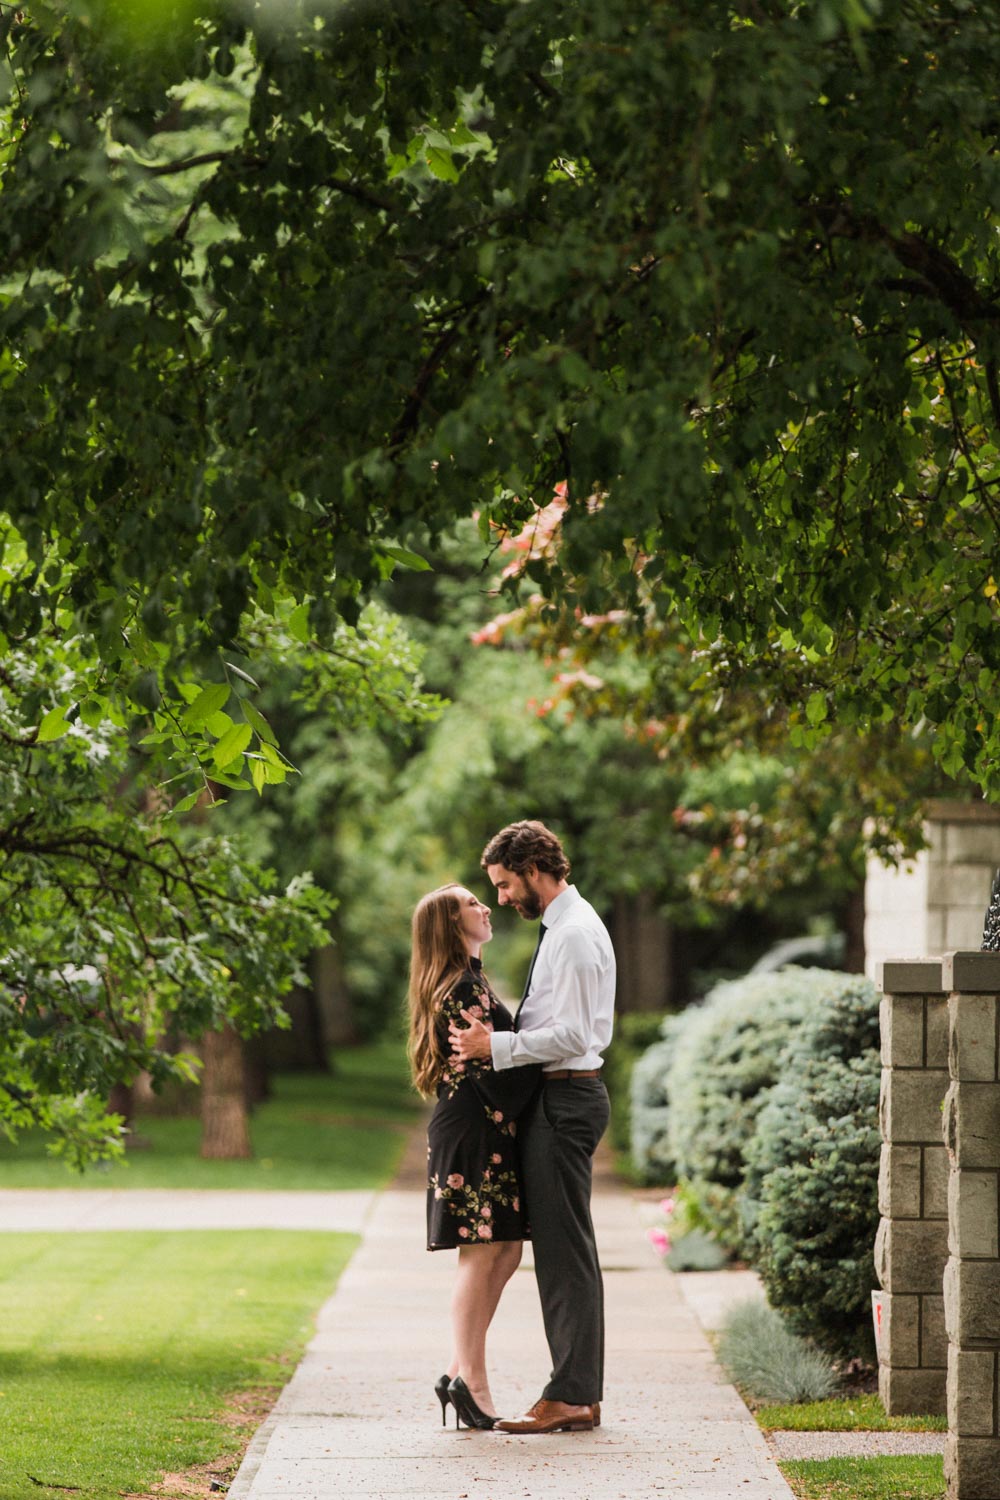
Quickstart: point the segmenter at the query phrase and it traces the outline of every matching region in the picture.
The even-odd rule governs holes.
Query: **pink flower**
[[[508,1127],[508,1131],[509,1135],[514,1136],[516,1135],[516,1129],[517,1131],[516,1122],[512,1121]]]
[[[439,1186],[435,1188],[434,1193],[435,1200],[439,1200],[443,1198],[443,1189]]]
[[[661,1200],[659,1207],[661,1212],[668,1217],[674,1212],[675,1206],[675,1200],[673,1196],[668,1196]]]
[[[492,1119],[497,1123],[502,1123],[504,1118],[502,1111],[498,1110],[493,1112]]]
[[[482,1018],[483,1012],[481,1006],[477,1005],[469,1005],[467,1008],[468,1014],[476,1018]]]
[[[500,1153],[493,1153],[491,1157],[491,1162],[494,1164],[500,1164],[502,1159]]]
[[[671,1247],[669,1238],[663,1229],[656,1227],[652,1227],[647,1230],[647,1236],[657,1251],[661,1255],[666,1255],[669,1251]]]
[[[492,1227],[486,1223],[480,1223],[476,1225],[478,1238],[485,1240],[491,1240],[493,1234]]]
[[[520,1212],[520,1205],[519,1198],[515,1197],[512,1201],[512,1207],[515,1212]]]
[[[456,1173],[452,1173],[447,1178],[447,1183],[448,1187],[455,1189],[461,1188],[464,1184],[465,1179],[462,1174]]]
[[[487,1219],[491,1218],[492,1212],[490,1204],[482,1205],[481,1212],[481,1216],[483,1219]]]
[[[464,1238],[468,1238],[469,1234],[468,1228],[464,1226],[461,1226],[458,1231],[459,1237]]]

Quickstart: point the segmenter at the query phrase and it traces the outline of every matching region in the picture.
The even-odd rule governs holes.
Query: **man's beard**
[[[528,920],[538,919],[542,913],[542,904],[538,895],[526,886],[524,896],[515,903],[521,917]]]

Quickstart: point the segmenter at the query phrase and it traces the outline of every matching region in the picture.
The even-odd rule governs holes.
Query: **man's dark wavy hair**
[[[515,874],[522,875],[531,866],[558,879],[568,878],[571,867],[558,837],[540,821],[526,820],[508,825],[490,840],[482,854],[481,865],[484,869],[491,865],[501,865]]]

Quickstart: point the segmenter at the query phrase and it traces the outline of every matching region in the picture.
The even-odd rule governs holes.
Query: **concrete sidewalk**
[[[432,1386],[450,1355],[448,1309],[455,1256],[424,1251],[424,1193],[397,1187],[380,1195],[366,1223],[364,1240],[320,1315],[318,1333],[271,1415],[257,1434],[229,1491],[232,1500],[322,1500],[525,1500],[564,1496],[579,1500],[644,1500],[661,1494],[673,1500],[790,1500],[791,1494],[756,1424],[714,1363],[708,1343],[675,1278],[667,1274],[646,1241],[632,1195],[602,1179],[593,1204],[607,1292],[608,1368],[602,1427],[593,1433],[522,1437],[444,1428]],[[491,1337],[492,1390],[501,1410],[517,1414],[538,1396],[550,1369],[528,1252],[505,1294]]]
[[[291,1191],[92,1189],[0,1189],[0,1232],[42,1231],[47,1232],[145,1230],[276,1229],[362,1232],[378,1195],[372,1191]]]

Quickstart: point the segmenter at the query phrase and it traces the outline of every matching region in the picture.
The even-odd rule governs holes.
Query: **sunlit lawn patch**
[[[943,1416],[918,1415],[888,1417],[877,1395],[865,1394],[809,1403],[760,1406],[754,1413],[758,1424],[766,1430],[833,1431],[946,1431],[947,1419]]]
[[[856,1457],[821,1460],[782,1461],[781,1470],[799,1500],[939,1500],[944,1494],[943,1460],[938,1456],[924,1457],[899,1457],[862,1458]]]
[[[88,1500],[115,1500],[123,1493],[145,1493],[162,1474],[208,1464],[222,1476],[231,1472],[256,1424],[290,1374],[312,1330],[313,1315],[326,1300],[357,1241],[347,1234],[260,1232],[151,1232],[4,1235],[0,1279],[0,1492],[5,1500],[55,1500],[71,1487]]]
[[[43,1138],[26,1138],[15,1146],[0,1140],[0,1188],[69,1188],[73,1187],[247,1189],[357,1189],[381,1186],[393,1176],[408,1130],[417,1119],[420,1103],[409,1087],[403,1044],[393,1040],[336,1052],[334,1074],[282,1074],[273,1080],[273,1096],[255,1109],[250,1123],[254,1157],[248,1161],[204,1161],[199,1157],[200,1123],[196,1118],[143,1117],[138,1123],[139,1134],[149,1142],[148,1149],[130,1151],[125,1165],[95,1167],[80,1175],[47,1157]]]

